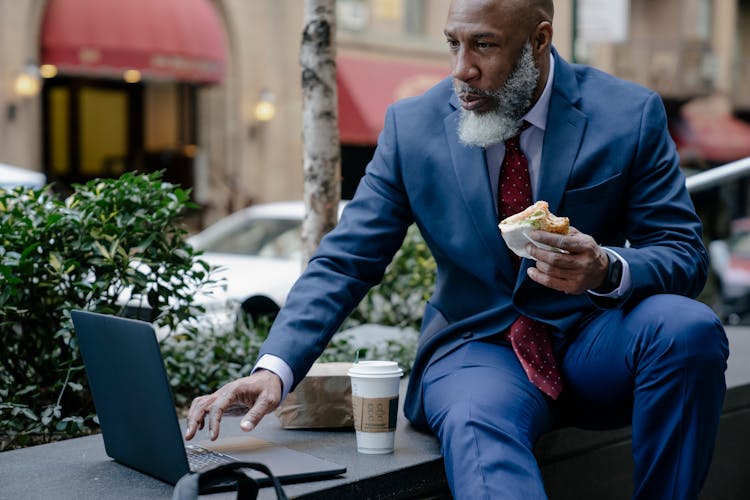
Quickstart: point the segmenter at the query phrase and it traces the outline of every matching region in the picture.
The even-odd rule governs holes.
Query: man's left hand
[[[558,248],[568,253],[563,253],[542,249],[530,243],[526,246],[528,253],[536,259],[535,267],[530,267],[527,271],[528,276],[536,282],[547,287],[570,294],[582,294],[588,290],[600,287],[606,279],[608,271],[608,256],[592,237],[571,227],[567,235],[563,235],[537,230],[530,232],[528,236],[535,241],[549,246]]]

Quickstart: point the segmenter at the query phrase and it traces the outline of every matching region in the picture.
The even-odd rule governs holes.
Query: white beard
[[[517,120],[504,115],[496,110],[491,110],[481,114],[471,111],[467,111],[462,108],[458,132],[459,139],[464,145],[471,146],[479,146],[484,148],[503,141],[514,136],[519,127]]]
[[[495,101],[495,107],[485,112],[479,113],[461,108],[461,115],[458,131],[459,139],[464,145],[486,147],[506,140],[514,136],[519,130],[522,118],[531,105],[531,100],[539,78],[539,71],[534,62],[532,55],[531,44],[527,42],[518,59],[513,70],[500,90],[494,91],[479,91],[464,84],[456,83],[453,90],[458,94],[463,90],[489,97]]]

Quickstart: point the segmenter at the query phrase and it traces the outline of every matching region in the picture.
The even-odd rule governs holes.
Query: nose
[[[463,82],[469,83],[477,79],[480,73],[478,68],[470,52],[461,47],[454,53],[452,63],[452,77]]]

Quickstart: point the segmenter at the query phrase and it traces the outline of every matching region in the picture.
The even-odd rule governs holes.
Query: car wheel
[[[254,296],[246,299],[242,304],[242,308],[243,312],[250,316],[255,323],[262,318],[273,321],[281,308],[273,300],[265,296]]]
[[[730,313],[727,317],[727,323],[730,325],[735,326],[740,324],[742,320],[741,316],[739,314],[735,313]]]

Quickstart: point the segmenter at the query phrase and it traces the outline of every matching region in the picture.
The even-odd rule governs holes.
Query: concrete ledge
[[[633,490],[632,477],[634,467],[631,452],[631,440],[630,427],[613,431],[584,431],[579,429],[565,428],[543,436],[537,445],[537,452],[547,490],[553,500],[578,500],[607,498],[608,500],[631,499]],[[717,443],[711,468],[700,498],[704,500],[737,500],[750,498],[750,478],[747,473],[750,460],[750,331],[744,328],[727,328],[730,344],[730,356],[727,374],[727,391],[717,439]]]
[[[400,413],[396,438],[396,451],[391,455],[361,455],[356,452],[354,432],[350,431],[291,431],[282,429],[274,415],[269,415],[252,434],[258,437],[348,466],[347,473],[340,477],[323,481],[286,485],[285,489],[290,498],[311,499],[449,499],[442,462],[436,438],[412,429]],[[94,499],[171,498],[172,486],[134,471],[107,458],[100,435],[95,435],[46,445],[0,453],[0,498],[49,498],[79,500]],[[554,500],[627,499],[632,495],[632,464],[629,429],[597,432],[566,428],[544,435],[536,447],[549,497]],[[750,457],[750,328],[728,328],[731,355],[727,377],[728,391],[721,420],[716,452],[701,500],[726,500],[750,498],[750,479],[747,474]],[[238,419],[227,418],[222,426],[222,435],[240,435]],[[276,498],[270,489],[264,488],[258,498],[265,499]],[[211,495],[210,498],[235,498],[234,492]]]

